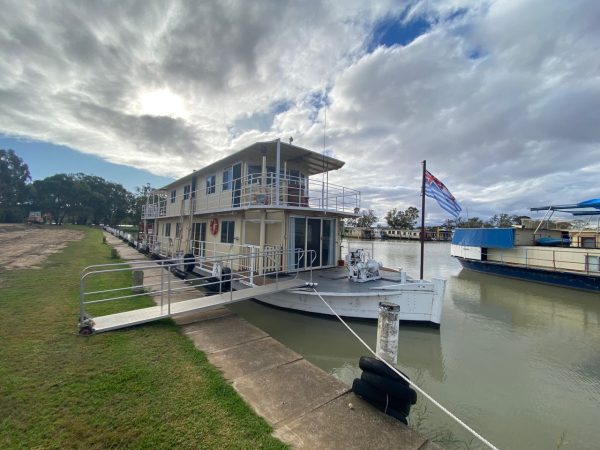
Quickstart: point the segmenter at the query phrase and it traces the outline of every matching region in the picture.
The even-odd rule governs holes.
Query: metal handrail
[[[158,195],[154,192],[153,197],[158,197],[157,201],[142,206],[142,219],[152,219],[162,217],[172,217],[180,215],[182,201],[193,203],[195,213],[205,213],[213,210],[242,208],[256,206],[314,208],[351,213],[360,206],[360,191],[332,183],[321,181],[315,178],[300,177],[281,174],[278,182],[276,172],[269,172],[265,175],[259,174],[249,174],[231,181],[226,184],[216,185],[209,191],[204,188],[198,188],[194,191],[187,193],[182,192],[176,196],[167,198],[165,194]]]
[[[165,295],[167,299],[168,317],[171,313],[171,294],[189,289],[195,289],[198,285],[207,286],[219,284],[219,292],[223,291],[223,283],[227,283],[249,281],[251,285],[255,285],[254,281],[256,268],[263,277],[263,284],[266,284],[266,277],[275,276],[275,283],[279,283],[279,274],[295,272],[298,279],[300,268],[296,267],[292,271],[282,265],[276,271],[268,273],[261,268],[259,264],[253,264],[251,269],[243,269],[240,265],[226,277],[214,278],[212,272],[208,275],[195,278],[189,283],[183,280],[176,280],[173,284],[170,275],[171,270],[182,264],[196,263],[196,258],[171,258],[153,263],[147,260],[137,260],[119,263],[99,264],[88,266],[82,269],[80,277],[80,328],[87,327],[92,319],[85,306],[113,301],[132,299],[147,295],[160,295],[160,305],[164,307]],[[160,283],[154,283],[143,285],[137,285],[97,290],[86,291],[86,281],[93,276],[99,277],[103,275],[139,270],[158,269],[162,269],[160,273]],[[225,257],[215,257],[203,258],[203,262],[212,262],[214,266],[228,267],[235,266],[233,262],[248,258],[248,254],[230,254]],[[299,255],[293,260],[300,260],[308,255],[312,265],[316,259],[316,252],[312,250],[288,250],[281,249],[277,251],[283,262],[283,254]],[[130,289],[142,289],[152,287],[150,291],[121,295],[112,295]],[[249,256],[257,261],[265,257],[264,252],[254,252]],[[86,299],[93,295],[106,295],[102,298]],[[169,276],[165,277],[165,269],[169,270]],[[312,266],[310,272],[310,279],[312,283]],[[273,255],[273,249],[268,252]]]

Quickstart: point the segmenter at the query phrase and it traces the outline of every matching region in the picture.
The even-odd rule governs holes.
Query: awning
[[[464,246],[492,248],[512,248],[514,243],[514,238],[515,230],[512,228],[457,228],[454,232],[452,244]]]

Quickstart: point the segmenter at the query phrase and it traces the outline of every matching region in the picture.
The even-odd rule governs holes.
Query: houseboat
[[[452,240],[451,255],[457,258],[464,268],[485,273],[595,292],[600,292],[600,198],[575,204],[547,206],[531,208],[532,211],[546,211],[544,218],[540,222],[529,221],[519,228],[456,229]],[[565,212],[577,217],[586,216],[597,219],[595,229],[589,223],[580,223],[577,229],[553,226],[550,219],[555,212]]]
[[[221,282],[230,280],[233,289],[242,289],[283,277],[301,277],[307,281],[302,287],[256,297],[259,301],[279,307],[319,314],[333,314],[323,300],[339,315],[352,318],[377,319],[379,302],[385,301],[400,304],[401,320],[430,323],[439,327],[445,286],[445,280],[411,280],[404,271],[384,268],[362,248],[342,256],[343,218],[357,218],[360,210],[360,191],[330,183],[326,172],[341,169],[345,162],[277,139],[269,142],[257,142],[224,158],[150,193],[143,209],[137,245],[158,258],[182,258],[184,270],[199,275],[211,274]]]

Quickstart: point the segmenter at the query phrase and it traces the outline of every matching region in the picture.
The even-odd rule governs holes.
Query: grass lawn
[[[50,256],[42,268],[6,271],[0,269],[0,448],[84,448],[88,449],[127,448],[287,448],[271,436],[271,429],[265,421],[253,413],[221,375],[179,330],[173,321],[167,320],[134,328],[86,337],[77,336],[79,272],[86,265],[111,262],[109,246],[101,244],[101,231],[81,227],[86,233],[83,240],[71,243],[61,253]],[[130,273],[115,276],[114,283],[130,283]],[[152,300],[145,298],[138,302],[138,306],[151,306]]]

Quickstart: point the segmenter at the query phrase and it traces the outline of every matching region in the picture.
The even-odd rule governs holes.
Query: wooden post
[[[111,258],[115,259],[119,258],[119,254],[117,249],[116,248],[112,248],[111,251]]]
[[[132,291],[135,293],[142,293],[144,290],[143,285],[144,281],[144,275],[143,270],[133,270],[132,273]]]
[[[379,302],[379,310],[377,334],[377,339],[376,354],[382,359],[393,365],[397,363],[399,323],[400,306],[396,304],[387,302]]]

